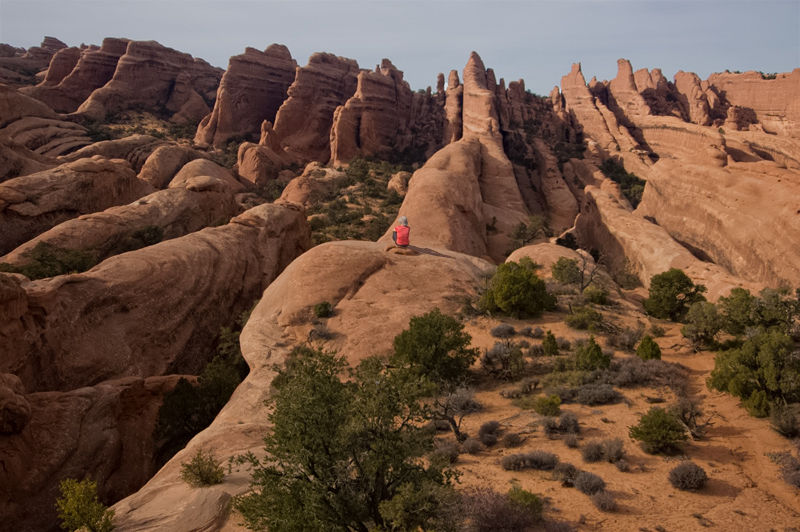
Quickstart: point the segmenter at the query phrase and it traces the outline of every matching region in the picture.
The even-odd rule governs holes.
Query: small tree
[[[576,284],[581,281],[581,272],[577,264],[577,260],[564,257],[560,257],[551,267],[551,272],[554,279],[562,285]]]
[[[73,479],[65,479],[60,484],[59,488],[62,496],[56,502],[62,529],[72,532],[83,529],[89,532],[109,532],[115,529],[113,523],[114,511],[100,502],[97,493],[97,483],[88,479],[81,481]]]
[[[464,330],[464,326],[452,317],[443,314],[437,308],[424,315],[411,318],[409,327],[394,338],[394,353],[390,360],[393,365],[405,368],[419,375],[425,375],[433,381],[440,384],[462,382],[467,376],[469,368],[477,360],[478,350],[469,348],[472,338]]]
[[[712,349],[716,344],[716,336],[724,325],[725,321],[724,317],[719,314],[715,305],[706,301],[700,301],[692,304],[686,316],[686,324],[681,329],[682,335],[690,340],[695,350],[706,349]]]
[[[191,486],[196,488],[204,486],[219,484],[223,481],[225,474],[223,469],[212,455],[205,453],[199,448],[190,461],[182,463],[180,475],[182,480]]]
[[[442,420],[447,422],[451,429],[457,441],[463,442],[467,439],[468,435],[460,430],[462,420],[468,414],[479,410],[483,406],[474,398],[474,390],[463,386],[453,387],[451,386],[440,392],[436,398],[434,403],[433,416],[434,420]]]
[[[480,301],[480,307],[489,312],[499,311],[517,318],[534,317],[545,311],[555,310],[557,298],[547,292],[545,283],[534,273],[537,267],[528,257],[523,257],[519,263],[507,262],[499,265],[495,274],[490,281],[489,286]]]
[[[637,356],[643,360],[657,359],[661,360],[661,352],[660,347],[653,339],[650,335],[645,335],[642,339],[636,350]]]
[[[546,236],[551,231],[544,217],[540,215],[534,215],[529,217],[528,223],[521,222],[514,227],[510,235],[511,247],[509,254],[514,250],[523,247],[532,242],[541,234]]]
[[[659,407],[653,407],[641,417],[638,424],[629,428],[629,434],[631,438],[642,442],[646,453],[656,453],[670,450],[687,439],[683,425],[679,422],[673,414]]]
[[[745,333],[746,328],[753,325],[757,308],[756,303],[757,298],[751,294],[749,290],[737,287],[732,289],[728,297],[720,297],[718,302],[724,321],[723,330],[731,335],[738,336]]]
[[[557,341],[555,337],[552,332],[548,330],[542,342],[542,349],[544,354],[548,356],[557,356],[559,353],[559,349]]]
[[[683,321],[691,305],[699,301],[704,301],[705,297],[701,294],[707,290],[704,285],[695,285],[687,275],[681,270],[674,268],[661,274],[654,275],[651,281],[648,299],[644,301],[644,307],[648,314],[660,319],[667,319],[678,322]]]
[[[600,347],[595,341],[594,336],[590,335],[588,343],[580,347],[576,350],[575,361],[575,367],[579,370],[592,371],[598,369],[609,369],[611,360],[610,356],[605,354]]]

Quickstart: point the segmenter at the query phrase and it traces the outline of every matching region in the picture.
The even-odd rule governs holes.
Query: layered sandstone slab
[[[127,163],[98,158],[81,160],[38,173],[13,179],[0,183],[0,224],[3,228],[0,238],[0,253],[5,254],[27,241],[64,221],[136,200],[154,191],[150,185],[138,179]]]
[[[230,58],[228,67],[220,83],[215,104],[212,113],[203,119],[198,128],[195,143],[202,147],[222,147],[233,137],[247,137],[258,135],[263,120],[274,122],[278,110],[286,98],[288,89],[295,79],[296,63],[286,46],[274,44],[268,47],[262,52],[253,48],[247,48],[244,53]]]
[[[136,173],[140,172],[151,154],[161,146],[170,145],[168,141],[163,140],[147,135],[136,134],[124,138],[98,142],[85,147],[59,158],[60,161],[69,162],[99,156],[109,159],[123,159],[129,162]]]
[[[100,500],[116,500],[138,490],[155,472],[155,445],[152,434],[164,394],[173,388],[180,375],[144,379],[131,377],[67,392],[46,392],[29,394],[24,397],[30,405],[30,422],[18,433],[0,438],[0,449],[4,466],[0,472],[0,508],[6,529],[22,532],[35,532],[57,529],[59,520],[54,502],[60,496],[59,483],[66,478],[78,479],[91,478],[98,483]]]
[[[665,229],[631,212],[617,202],[612,195],[595,187],[587,186],[584,202],[576,222],[577,237],[582,247],[596,249],[601,253],[608,268],[613,272],[622,271],[626,258],[646,288],[648,287],[652,276],[676,268],[683,270],[694,282],[705,285],[709,291],[705,294],[710,301],[715,301],[721,296],[727,296],[733,287],[742,287],[757,293],[764,287],[764,283],[753,283],[732,275],[720,266],[698,259],[684,247],[673,239]]]
[[[189,162],[199,158],[208,158],[209,156],[202,152],[183,146],[167,144],[158,146],[147,158],[142,166],[138,176],[140,179],[149,183],[156,189],[162,189],[167,188],[172,180],[179,171]]]
[[[24,146],[14,142],[11,138],[0,132],[0,183],[13,178],[28,175],[49,169],[58,165],[55,161],[47,157],[42,156],[33,152]]]
[[[227,320],[247,309],[284,267],[310,246],[310,233],[304,212],[300,207],[273,204],[256,207],[235,218],[227,225],[207,229],[132,252],[112,257],[86,273],[58,277],[24,285],[29,311],[0,325],[0,331],[24,329],[23,343],[16,336],[0,337],[0,350],[7,354],[0,361],[0,371],[18,375],[29,392],[43,390],[69,390],[124,376],[144,377],[174,373],[196,374],[211,355],[220,326],[228,325]]]
[[[194,179],[184,183],[185,188],[172,188],[156,192],[128,205],[110,208],[102,212],[84,215],[62,223],[18,247],[6,255],[0,258],[0,262],[21,265],[29,262],[28,255],[38,243],[44,242],[61,248],[90,251],[96,254],[100,260],[123,249],[124,241],[136,231],[155,226],[163,229],[163,240],[170,240],[198,231],[215,223],[226,221],[239,214],[239,209],[229,188],[218,180],[216,190],[211,182],[200,188]]]
[[[268,287],[242,333],[242,351],[252,370],[210,427],[198,435],[138,492],[115,505],[117,531],[127,532],[157,529],[218,531],[234,526],[227,509],[230,497],[247,492],[249,475],[244,469],[230,473],[221,485],[194,490],[180,480],[180,465],[199,449],[204,449],[221,461],[230,456],[251,451],[260,456],[263,445],[261,439],[269,429],[263,404],[275,375],[272,364],[281,364],[293,346],[305,342],[312,328],[313,305],[325,299],[333,304],[334,316],[326,320],[331,339],[324,346],[347,357],[352,365],[370,355],[386,355],[391,351],[393,338],[408,326],[410,318],[438,307],[446,314],[456,313],[459,299],[474,296],[482,276],[491,271],[491,265],[481,260],[437,247],[414,255],[400,255],[384,251],[385,243],[351,242],[328,242],[312,249],[297,259]]]
[[[637,212],[652,219],[673,237],[691,249],[697,250],[731,273],[754,282],[761,282],[771,286],[800,286],[800,176],[800,171],[783,168],[772,162],[746,163],[731,163],[723,168],[665,159],[652,167],[643,199]]]

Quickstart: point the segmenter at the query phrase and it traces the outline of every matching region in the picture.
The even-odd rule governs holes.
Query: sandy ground
[[[644,397],[662,396],[671,401],[672,395],[667,389],[629,388],[620,390],[628,401],[612,405],[591,407],[574,404],[562,405],[561,412],[575,412],[581,424],[581,443],[591,439],[620,438],[625,442],[630,472],[621,472],[611,463],[584,463],[579,449],[570,449],[557,437],[550,439],[540,428],[541,416],[532,411],[522,410],[500,395],[501,391],[516,388],[514,383],[487,383],[478,388],[477,399],[484,404],[483,410],[465,417],[461,428],[476,436],[481,423],[492,420],[500,421],[504,432],[518,432],[527,437],[521,446],[508,449],[499,444],[476,455],[462,454],[456,466],[461,472],[460,487],[487,486],[503,492],[515,484],[549,499],[546,517],[568,522],[580,530],[623,531],[691,531],[711,528],[722,531],[787,532],[800,528],[800,493],[780,479],[778,469],[764,453],[794,449],[790,442],[771,430],[767,420],[751,418],[734,397],[707,390],[705,380],[714,366],[714,353],[695,353],[681,337],[678,325],[659,322],[668,332],[658,340],[665,360],[682,364],[689,369],[689,392],[706,414],[714,414],[713,425],[701,441],[689,441],[683,445],[684,456],[663,457],[646,454],[628,435],[628,430],[651,406]],[[617,511],[605,513],[595,508],[589,497],[550,478],[549,472],[531,470],[505,471],[499,466],[502,455],[542,449],[557,454],[562,462],[570,462],[580,469],[600,475],[619,504]],[[672,487],[668,480],[669,471],[687,457],[704,468],[709,477],[708,485],[698,493],[684,492]],[[536,320],[502,320],[517,327],[540,327],[571,340],[588,337],[588,332],[570,330],[563,322],[564,314],[550,314]],[[488,333],[500,320],[482,317],[467,321],[467,330],[473,337],[473,345],[488,349],[496,340]],[[648,320],[631,305],[624,303],[603,314],[617,324],[635,325],[637,318],[649,326]],[[616,357],[631,356],[617,350]]]

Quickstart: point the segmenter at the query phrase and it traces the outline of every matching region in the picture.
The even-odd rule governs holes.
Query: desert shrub
[[[196,488],[204,486],[219,484],[223,481],[225,474],[223,469],[217,461],[209,454],[205,453],[199,448],[190,461],[181,463],[181,468],[180,473],[181,479],[189,485]]]
[[[498,438],[497,434],[500,428],[499,422],[495,421],[488,421],[480,426],[478,436],[482,444],[487,446],[491,446],[497,443]]]
[[[522,444],[524,440],[522,436],[518,433],[508,433],[503,437],[502,442],[504,446],[510,448],[517,447]]]
[[[563,337],[557,337],[556,340],[558,345],[559,351],[568,351],[570,350],[572,346],[571,342],[567,339]]]
[[[591,371],[599,369],[609,369],[611,361],[609,356],[603,353],[601,347],[594,341],[594,336],[590,336],[587,344],[577,349],[575,356],[575,367],[579,370]]]
[[[629,434],[631,438],[642,442],[646,452],[653,453],[673,450],[679,443],[687,439],[684,427],[673,414],[659,407],[653,407],[641,417],[638,424],[629,428]]]
[[[572,433],[564,436],[563,441],[567,447],[572,448],[576,448],[579,446],[579,442],[577,434]]]
[[[767,453],[767,456],[780,467],[780,473],[786,483],[797,488],[800,488],[800,460],[787,451],[776,453]]]
[[[548,436],[559,433],[558,427],[558,423],[556,419],[549,417],[542,420],[542,429],[544,434]]]
[[[556,262],[551,265],[551,272],[554,279],[562,285],[576,284],[581,282],[581,272],[578,266],[578,261],[574,259],[568,259],[565,257],[560,257]]]
[[[603,451],[603,456],[604,460],[610,463],[615,463],[620,460],[625,456],[624,444],[622,440],[618,438],[604,440],[602,441]]]
[[[473,455],[478,453],[484,450],[484,445],[478,439],[474,438],[467,438],[462,444],[462,450],[466,453]]]
[[[530,346],[527,351],[527,356],[533,358],[544,356],[544,350],[541,344],[536,344]]]
[[[611,384],[619,387],[645,385],[654,387],[659,386],[669,386],[679,397],[686,394],[687,379],[685,368],[679,365],[661,360],[652,360],[644,361],[637,357],[630,357],[614,363],[611,369],[596,377],[596,381]]]
[[[608,305],[608,291],[594,284],[591,284],[584,289],[583,294],[587,301],[594,304],[601,305]]]
[[[585,443],[581,449],[581,452],[584,462],[591,463],[602,461],[604,459],[605,453],[603,442],[595,440]]]
[[[776,402],[771,405],[770,414],[770,424],[773,429],[784,437],[791,439],[800,435],[800,425],[796,416],[789,407],[780,402]]]
[[[520,349],[525,350],[531,347],[531,343],[524,339],[519,341],[516,344]]]
[[[606,484],[600,476],[589,472],[580,472],[576,477],[574,483],[575,487],[584,494],[591,495],[605,489]]]
[[[599,312],[588,306],[577,306],[573,308],[571,313],[566,316],[565,323],[570,327],[580,330],[595,329],[602,321],[602,316]]]
[[[490,329],[490,333],[493,337],[500,338],[509,338],[515,335],[516,332],[514,327],[511,324],[502,323]]]
[[[112,255],[120,254],[126,252],[133,251],[153,245],[162,241],[164,232],[162,227],[155,225],[149,225],[135,231],[120,241],[111,252]]]
[[[55,501],[62,529],[72,532],[80,530],[87,530],[91,532],[109,532],[115,529],[113,522],[114,510],[108,508],[100,502],[97,493],[97,483],[89,479],[81,481],[74,479],[64,479],[59,486],[61,497]]]
[[[661,351],[660,347],[653,339],[650,335],[645,335],[639,344],[636,349],[636,354],[640,359],[645,361],[653,359],[660,360],[661,358]]]
[[[625,170],[623,165],[609,158],[600,165],[600,169],[605,176],[619,184],[623,194],[635,209],[641,201],[646,181]]]
[[[415,374],[424,375],[439,384],[462,381],[467,375],[478,354],[477,349],[470,349],[471,336],[464,331],[464,326],[452,317],[443,314],[437,308],[424,315],[411,318],[409,327],[394,338],[394,353],[390,360],[395,367],[404,368]]]
[[[616,273],[613,277],[614,282],[622,288],[626,290],[632,290],[641,285],[641,281],[634,271],[629,259],[625,258],[622,269]]]
[[[604,384],[589,384],[578,387],[575,401],[580,404],[589,406],[610,404],[618,402],[622,397],[620,393],[613,389],[612,385]]]
[[[714,416],[710,416],[703,422],[700,418],[704,415],[696,402],[685,398],[682,398],[668,410],[686,427],[693,439],[698,440],[705,436],[708,427],[712,425],[711,420]]]
[[[536,521],[541,520],[544,507],[544,503],[541,498],[533,493],[518,487],[519,486],[513,486],[509,491],[507,495],[513,507],[514,506],[523,509],[529,513]]]
[[[492,349],[486,350],[481,360],[481,365],[483,369],[498,376],[496,377],[512,380],[516,380],[522,377],[526,370],[526,364],[521,347],[506,340],[503,342],[496,342]]]
[[[647,313],[659,319],[667,319],[678,322],[682,322],[693,304],[700,301],[705,301],[705,297],[701,294],[707,290],[704,285],[695,285],[687,275],[681,270],[672,267],[669,271],[652,276],[649,292],[649,297],[644,302],[644,307]]]
[[[639,326],[636,328],[627,327],[614,334],[609,335],[606,343],[610,347],[616,347],[629,352],[634,351],[636,345],[642,337],[644,329],[644,325],[639,322]]]
[[[630,465],[628,461],[624,459],[620,459],[615,462],[614,463],[617,468],[620,472],[626,472],[630,471]]]
[[[617,508],[617,504],[613,495],[607,491],[601,490],[592,495],[591,499],[596,508],[604,512],[614,512]]]
[[[508,495],[498,493],[488,488],[477,488],[467,492],[463,498],[463,511],[469,523],[467,530],[471,532],[494,532],[500,530],[507,532],[524,532],[530,530],[539,518],[522,505],[514,504]]]
[[[462,421],[465,416],[473,412],[480,410],[482,406],[475,398],[474,390],[465,386],[459,386],[450,385],[442,387],[438,394],[434,399],[431,412],[434,420],[440,420],[445,421],[453,433],[457,441],[461,442],[467,438],[467,434],[460,430]]]
[[[576,434],[580,433],[580,429],[579,422],[577,417],[578,416],[571,412],[566,412],[561,414],[559,418],[558,425],[558,432],[566,434]]]
[[[526,468],[541,470],[553,470],[559,462],[558,455],[544,451],[538,450],[523,454]]]
[[[333,314],[333,309],[331,303],[327,301],[323,301],[315,305],[313,309],[314,315],[318,318],[330,318]]]
[[[544,330],[540,327],[535,327],[530,333],[531,338],[539,339],[544,337]]]
[[[431,454],[431,460],[442,460],[448,463],[452,464],[457,462],[462,450],[461,445],[454,441],[438,441],[435,449]]]
[[[523,454],[514,454],[510,455],[502,456],[501,462],[501,466],[504,470],[513,471],[517,471],[522,470],[525,466],[525,460]]]
[[[686,324],[681,329],[682,335],[688,339],[696,350],[714,348],[716,344],[716,337],[724,325],[724,317],[718,313],[716,305],[705,301],[698,301],[691,305],[685,317]]]
[[[548,330],[542,342],[542,348],[545,355],[550,356],[555,356],[559,354],[559,348],[555,336]]]
[[[533,408],[538,414],[546,416],[556,416],[560,414],[560,407],[561,401],[559,395],[550,395],[548,396],[542,396],[537,398]]]
[[[653,338],[657,338],[662,337],[666,334],[666,330],[662,327],[656,323],[653,323],[649,329],[649,333]]]
[[[669,476],[669,481],[672,486],[683,491],[695,491],[704,487],[708,479],[706,472],[699,466],[692,462],[687,461],[681,463],[670,471]]]
[[[552,469],[551,478],[554,480],[560,481],[571,486],[577,476],[580,472],[572,463],[559,463]]]
[[[489,312],[501,312],[517,318],[536,317],[543,311],[555,310],[557,298],[547,292],[545,283],[535,273],[536,266],[529,258],[523,257],[519,263],[507,262],[499,265],[496,272],[489,282],[489,286],[479,301],[479,308]]]
[[[63,248],[44,242],[39,242],[35,247],[24,255],[28,258],[28,263],[21,266],[16,266],[6,263],[0,263],[0,272],[16,273],[24,275],[32,280],[53,277],[73,273],[81,273],[87,271],[97,264],[98,258],[95,253],[89,251],[75,250]]]
[[[800,358],[794,352],[794,344],[791,338],[778,330],[767,330],[758,333],[746,341],[740,348],[718,353],[715,358],[715,367],[707,381],[708,388],[729,393],[741,399],[743,404],[750,414],[756,417],[768,416],[770,403],[784,400],[792,402],[800,400],[800,389],[797,385],[800,380]]]

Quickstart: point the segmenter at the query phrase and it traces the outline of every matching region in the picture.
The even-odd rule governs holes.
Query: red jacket
[[[409,237],[410,229],[408,226],[398,225],[394,229],[393,239],[398,246],[409,246]]]

